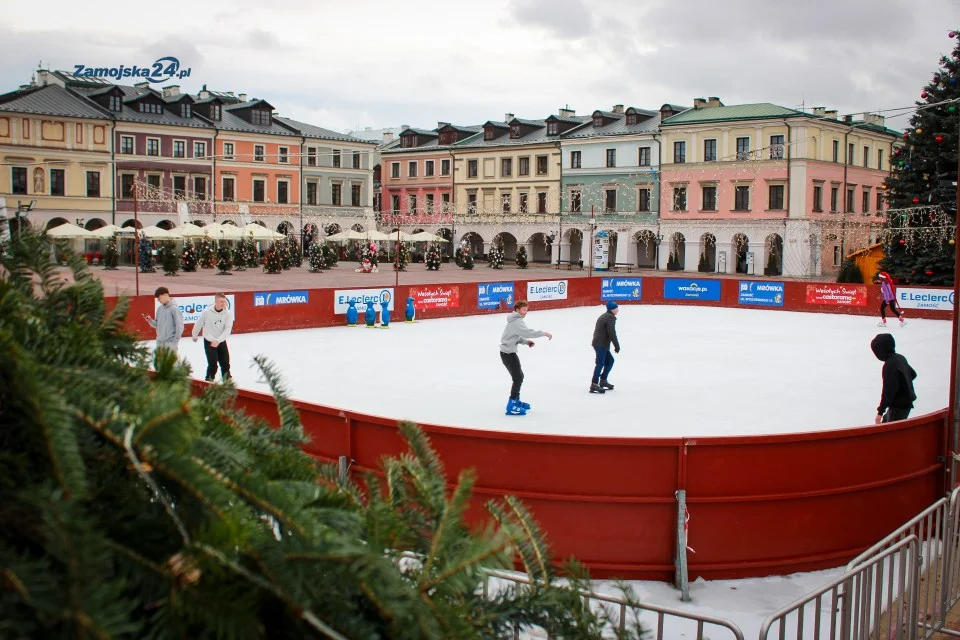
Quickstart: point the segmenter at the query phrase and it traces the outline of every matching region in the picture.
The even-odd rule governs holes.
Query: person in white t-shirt
[[[214,305],[206,307],[193,327],[192,334],[194,342],[203,334],[205,355],[208,363],[205,380],[211,383],[214,379],[219,365],[223,381],[230,379],[230,363],[229,352],[226,340],[231,333],[233,324],[233,315],[227,308],[227,299],[224,293],[218,293],[215,297]]]

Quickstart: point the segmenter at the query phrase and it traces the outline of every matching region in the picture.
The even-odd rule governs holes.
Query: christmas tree
[[[427,251],[425,263],[428,270],[439,270],[441,263],[441,258],[440,253],[433,244]]]
[[[472,270],[474,266],[474,263],[472,253],[472,248],[468,243],[463,243],[458,251],[459,257],[458,263],[463,269]]]
[[[409,251],[406,242],[401,242],[397,244],[397,255],[394,266],[395,270],[406,271],[406,266],[409,262]]]
[[[336,265],[338,261],[338,257],[336,249],[324,244],[321,248],[325,267],[328,269]]]
[[[518,247],[516,258],[517,267],[523,269],[527,268],[528,264],[527,253],[525,246],[522,245]]]
[[[487,256],[489,267],[496,269],[502,269],[503,267],[504,252],[502,242],[496,239]]]
[[[202,268],[213,268],[215,261],[215,257],[212,245],[208,238],[202,238],[199,243],[198,252],[199,263]]]
[[[176,245],[173,241],[169,240],[162,243],[160,248],[159,255],[161,265],[165,275],[177,275],[181,265],[181,258],[176,249]]]
[[[225,244],[219,247],[217,254],[218,256],[217,263],[217,267],[219,271],[218,275],[228,275],[232,267],[232,261],[231,250]]]
[[[115,234],[108,240],[106,248],[104,252],[104,268],[108,270],[116,270],[119,262],[119,252],[118,248],[117,235]]]
[[[198,257],[196,249],[192,242],[186,242],[181,256],[182,270],[186,272],[196,272],[198,265]]]
[[[139,268],[141,273],[151,273],[156,271],[153,266],[152,243],[142,233],[138,232],[138,260]]]
[[[277,243],[274,243],[274,251],[278,256],[282,269],[286,270],[291,268],[292,265],[289,245],[285,239]]]
[[[911,118],[902,140],[902,146],[895,147],[891,161],[891,173],[884,186],[890,210],[885,233],[881,235],[885,254],[879,265],[880,271],[887,271],[897,283],[953,287],[956,241],[953,235],[956,212],[960,108],[957,103],[947,103],[960,97],[960,32],[950,32],[949,37],[957,39],[951,55],[941,57],[939,67],[920,94],[918,109]],[[877,274],[863,274],[872,279]]]
[[[322,271],[325,265],[324,257],[322,249],[320,245],[316,243],[313,243],[309,245],[308,253],[309,251],[309,271],[314,273]]]
[[[276,249],[276,245],[266,252],[263,270],[269,274],[277,274],[282,272],[282,265],[280,256]]]
[[[291,236],[287,239],[290,267],[298,267],[302,266],[303,260],[303,253],[299,243],[296,238]]]

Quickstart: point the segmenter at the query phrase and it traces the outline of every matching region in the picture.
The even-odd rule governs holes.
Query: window
[[[606,167],[611,168],[616,166],[616,149],[606,149]]]
[[[193,180],[193,193],[195,198],[202,200],[206,200],[207,183],[205,177],[195,176]]]
[[[855,161],[855,147],[854,143],[849,143],[847,153],[847,165],[853,165]]]
[[[702,189],[702,196],[703,200],[702,205],[702,210],[707,211],[717,211],[717,190],[716,186],[704,186]]]
[[[835,213],[838,212],[839,187],[831,187],[831,201],[830,210]]]
[[[265,202],[265,180],[261,179],[253,179],[253,202]]]
[[[332,205],[337,206],[342,206],[342,185],[338,183],[331,184],[331,199]]]
[[[582,209],[581,192],[580,190],[571,190],[570,195],[570,208],[571,212],[575,213],[579,213]]]
[[[133,174],[121,174],[121,199],[131,199],[134,197],[135,177]]]
[[[467,212],[470,214],[477,214],[477,193],[468,193]]]
[[[651,161],[650,154],[650,147],[639,147],[639,155],[638,162],[639,166],[650,166]]]
[[[519,194],[519,204],[518,209],[520,213],[528,213],[528,193],[524,192]]]
[[[190,104],[186,103],[181,103],[180,108],[181,106],[180,113],[182,118],[191,118],[192,112]]]
[[[846,196],[846,212],[850,213],[855,212],[854,204],[855,188],[848,188]]]
[[[717,139],[709,139],[704,141],[704,153],[703,162],[713,162],[717,160]]]
[[[605,189],[605,212],[610,213],[616,212],[617,200],[617,189]]]
[[[514,124],[510,126],[510,138],[519,138],[521,135],[521,128],[519,124]]]
[[[432,160],[425,160],[425,166],[424,177],[430,177],[434,176],[434,166],[435,162]]]
[[[685,211],[687,208],[687,191],[686,187],[675,187],[673,190],[673,210],[678,211]]]
[[[784,159],[784,142],[785,140],[784,135],[772,135],[770,138],[770,159]]]
[[[446,176],[450,175],[451,163],[450,159],[445,159],[441,161],[441,171],[440,176]]]
[[[408,214],[415,214],[418,210],[418,203],[416,195],[408,195]]]
[[[193,155],[195,159],[205,159],[206,155],[206,142],[201,142],[195,141]]]
[[[334,149],[332,157],[332,167],[341,167],[341,151],[338,149]]]
[[[750,207],[749,186],[735,186],[734,190],[735,192],[735,196],[734,211],[749,211]]]
[[[418,165],[417,161],[408,161],[408,177],[417,177],[418,173]]]
[[[685,163],[685,141],[675,141],[673,150],[674,158],[674,163]]]
[[[501,159],[501,177],[508,177],[512,176],[512,159],[508,158],[503,158],[505,159]]]
[[[100,172],[96,171],[88,171],[86,174],[87,197],[100,197]]]
[[[876,194],[876,212],[880,213],[883,209],[883,194],[879,190]]]
[[[352,167],[355,169],[361,169],[361,155],[359,151],[354,151],[352,158]]]
[[[405,135],[401,137],[401,148],[412,148],[417,146],[417,135]]]
[[[474,159],[472,160],[468,160],[468,178],[476,178],[478,175],[478,161]]]
[[[544,155],[536,156],[537,170],[537,175],[546,175],[548,172],[548,156]]]
[[[537,192],[537,213],[546,213],[547,205],[547,192]]]
[[[582,167],[581,162],[581,151],[570,151],[570,165],[572,169],[578,169]]]
[[[210,112],[212,120],[217,120],[217,121],[221,120],[221,105],[211,105]]]
[[[162,113],[162,109],[161,104],[140,102],[138,105],[138,111],[144,113],[151,113],[158,114]]]
[[[256,125],[271,126],[271,111],[260,109],[251,111],[251,123]]]
[[[351,187],[351,205],[355,207],[361,206],[361,185],[357,184],[353,184]]]
[[[174,176],[173,178],[174,198],[181,198],[185,197],[186,193],[186,176]]]
[[[122,100],[120,96],[109,96],[109,110],[116,112],[120,112],[122,109]]]
[[[317,205],[317,182],[311,181],[306,183],[306,187],[307,205]]]
[[[264,145],[254,145],[254,161],[261,162],[265,162],[265,149]]]
[[[149,138],[146,140],[147,144],[147,156],[160,156],[160,140],[156,138]]]
[[[557,135],[559,132],[558,123],[554,121],[547,124],[547,131],[548,135]]]
[[[61,169],[50,169],[50,195],[55,196],[65,196],[65,170]]]
[[[522,157],[518,159],[518,175],[523,176],[530,176],[530,161],[529,157]]]
[[[285,180],[277,180],[277,202],[280,204],[287,204],[289,201],[289,182]]]
[[[784,210],[784,185],[769,185],[769,201],[768,210]]]
[[[234,159],[234,144],[225,142],[223,148],[223,154],[225,159]]]
[[[392,211],[396,212],[400,212],[400,195],[393,195],[391,198]]]
[[[159,190],[161,187],[161,176],[158,174],[151,174],[147,176],[147,184],[149,188]]]
[[[13,167],[11,173],[12,183],[11,194],[27,194],[28,183],[27,180],[27,168],[23,167]]]
[[[512,198],[510,194],[504,194],[501,196],[502,208],[502,213],[509,213],[511,210]]]
[[[317,149],[314,147],[308,147],[307,150],[307,163],[306,161],[307,166],[316,166],[317,160]]]
[[[870,193],[868,189],[864,189],[862,193],[862,207],[861,211],[864,213],[868,213],[870,206]]]
[[[638,211],[643,212],[650,212],[651,194],[650,189],[646,188],[641,188],[638,192]]]
[[[840,266],[842,262],[842,258],[841,247],[838,245],[833,247],[833,266]]]
[[[750,156],[750,137],[736,137],[736,159],[739,161],[748,160]]]
[[[813,189],[813,212],[822,212],[822,186],[815,185]]]
[[[135,154],[134,140],[134,136],[121,136],[121,145],[120,154]]]
[[[484,131],[484,140],[488,141],[494,139],[494,132],[492,127],[487,127]]]
[[[178,158],[186,158],[186,142],[182,140],[173,140],[173,157]]]
[[[435,197],[432,193],[430,194],[426,194],[425,199],[425,203],[426,211],[429,215],[434,213],[434,205]],[[358,199],[359,197],[359,190],[358,192]]]
[[[882,171],[883,167],[883,149],[878,149],[877,152],[877,169]]]
[[[869,168],[869,153],[870,149],[869,146],[863,146],[863,168]]]
[[[235,198],[235,179],[232,177],[224,177],[222,181],[222,197],[223,201],[233,201]]]
[[[400,162],[391,162],[391,178],[400,178]]]
[[[839,163],[839,144],[840,144],[839,140],[833,140],[832,149],[832,161],[835,163]]]
[[[288,156],[289,152],[289,148],[285,146],[280,146],[278,149],[278,163],[289,163]]]
[[[441,196],[442,210],[445,214],[449,209],[450,199],[450,193],[442,193]]]

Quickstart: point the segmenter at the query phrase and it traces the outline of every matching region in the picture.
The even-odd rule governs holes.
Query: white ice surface
[[[603,395],[588,393],[594,358],[590,344],[595,320],[604,309],[599,306],[528,312],[527,326],[552,332],[554,339],[538,338],[535,347],[519,347],[525,378],[520,397],[534,407],[525,417],[504,415],[511,381],[499,358],[499,340],[506,314],[393,323],[387,330],[361,326],[240,334],[229,337],[232,375],[239,387],[268,392],[251,360],[260,353],[278,365],[293,398],[358,412],[424,423],[517,432],[636,437],[735,435],[814,431],[872,424],[880,394],[882,363],[873,356],[868,343],[879,332],[891,332],[899,350],[917,371],[915,416],[946,407],[949,381],[950,322],[913,319],[904,327],[877,328],[877,317],[698,307],[621,305],[616,327],[622,348],[609,377],[616,389]],[[195,377],[202,378],[206,366],[202,346],[182,339],[178,352],[191,363]]]

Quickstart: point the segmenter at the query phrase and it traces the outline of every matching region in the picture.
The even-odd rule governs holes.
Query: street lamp
[[[663,239],[663,234],[659,234],[654,237],[655,249],[655,269],[659,271],[659,247]]]
[[[590,241],[588,251],[588,277],[592,277],[593,259],[593,254],[594,250],[593,243],[593,238],[597,225],[596,215],[593,206],[591,206],[591,216],[589,224],[590,228]]]

